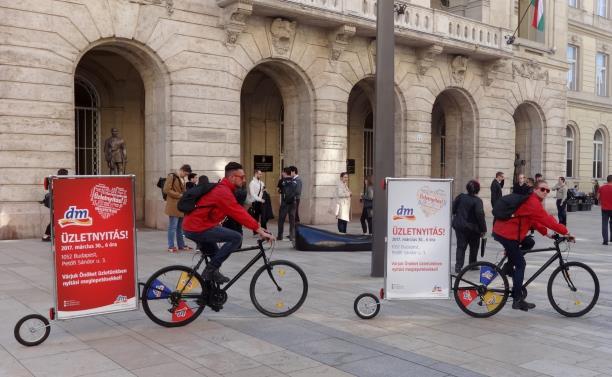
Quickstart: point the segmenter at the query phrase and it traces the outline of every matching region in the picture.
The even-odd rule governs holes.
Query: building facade
[[[397,176],[454,177],[459,192],[470,178],[480,179],[486,188],[498,169],[512,175],[516,153],[526,160],[525,172],[552,178],[567,173],[568,123],[574,132],[576,179],[589,182],[591,146],[602,145],[601,169],[605,176],[609,162],[606,99],[582,94],[596,89],[591,53],[606,40],[601,36],[604,20],[590,16],[589,0],[570,10],[567,0],[545,0],[546,23],[543,32],[530,27],[529,0],[407,0],[404,14],[396,14],[395,88],[395,123],[375,126],[374,81],[376,55],[375,0],[94,0],[84,1],[32,0],[0,2],[0,23],[4,31],[0,49],[0,239],[39,236],[48,221],[48,211],[37,202],[43,197],[42,178],[66,167],[72,174],[103,174],[109,172],[101,149],[112,128],[118,128],[128,148],[127,172],[137,176],[137,216],[147,227],[164,228],[166,220],[156,179],[188,162],[196,172],[218,179],[227,161],[239,159],[250,173],[256,164],[269,168],[263,177],[274,200],[281,166],[296,165],[305,184],[299,213],[303,222],[322,223],[335,221],[328,210],[339,175],[349,167],[356,213],[364,176],[373,173],[373,138],[377,127],[393,127],[396,136],[394,165]],[[568,42],[579,46],[579,92],[568,91]],[[513,45],[505,43],[526,13]],[[595,141],[595,127],[602,132],[601,145]]]

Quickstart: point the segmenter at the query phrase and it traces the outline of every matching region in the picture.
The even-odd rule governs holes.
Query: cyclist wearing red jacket
[[[245,174],[241,164],[234,162],[230,162],[225,167],[225,177],[210,191],[201,197],[196,204],[197,208],[185,216],[183,223],[184,234],[188,238],[215,252],[202,274],[203,280],[213,280],[219,283],[225,283],[230,280],[219,272],[220,267],[233,251],[237,250],[242,241],[242,235],[235,231],[221,226],[220,224],[227,215],[239,223],[257,233],[262,238],[271,241],[275,238],[259,225],[237,201],[234,195],[234,191],[243,185],[245,180]],[[222,247],[218,248],[217,243],[224,243]]]
[[[493,238],[503,245],[510,263],[515,266],[512,278],[513,282],[513,296],[514,300],[512,308],[526,311],[535,308],[535,304],[526,302],[522,296],[522,288],[526,263],[523,252],[520,248],[520,243],[524,240],[531,229],[535,229],[540,233],[548,237],[553,237],[547,234],[548,228],[557,233],[570,236],[567,228],[558,222],[554,217],[547,213],[542,204],[544,200],[551,191],[546,181],[541,180],[537,182],[536,187],[527,200],[521,204],[510,219],[504,220],[499,219],[495,221],[493,228]]]

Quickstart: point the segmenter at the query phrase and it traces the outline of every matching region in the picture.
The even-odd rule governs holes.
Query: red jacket
[[[234,195],[235,186],[224,177],[216,187],[199,199],[196,206],[203,206],[203,208],[198,208],[185,216],[183,222],[183,230],[191,232],[201,232],[220,225],[220,222],[227,216],[233,219],[244,226],[254,231],[258,229],[259,225],[237,201]]]
[[[496,220],[493,229],[493,233],[510,240],[516,240],[520,238],[521,242],[525,238],[530,229],[534,229],[543,235],[547,235],[547,228],[552,230],[560,234],[565,235],[569,233],[567,228],[558,222],[554,217],[547,213],[536,193],[532,193],[528,199],[516,210],[513,217],[507,220]]]

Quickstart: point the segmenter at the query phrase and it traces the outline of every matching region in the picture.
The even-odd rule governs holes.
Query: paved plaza
[[[569,213],[569,227],[579,238],[568,259],[585,262],[594,268],[600,279],[601,293],[597,306],[584,318],[564,318],[553,310],[546,297],[546,276],[538,279],[529,290],[529,298],[539,306],[528,313],[514,310],[508,305],[493,318],[473,319],[461,312],[453,300],[385,302],[380,314],[374,320],[361,320],[353,313],[353,300],[361,292],[377,292],[383,283],[382,279],[369,277],[371,253],[319,253],[294,251],[288,242],[279,243],[273,258],[293,260],[305,270],[311,285],[304,307],[288,318],[274,319],[265,317],[252,306],[248,294],[251,271],[229,291],[229,299],[224,310],[218,313],[208,311],[186,327],[171,329],[163,328],[150,321],[142,310],[52,323],[51,335],[41,346],[27,348],[19,345],[13,337],[13,325],[24,315],[36,312],[46,315],[52,303],[52,262],[49,244],[34,240],[0,241],[0,376],[87,376],[91,377],[156,376],[297,377],[390,376],[509,376],[612,376],[612,295],[609,289],[612,278],[612,248],[601,245],[599,208],[595,207],[593,212]],[[139,276],[142,281],[159,268],[173,264],[192,264],[193,253],[172,255],[165,252],[165,232],[141,230],[138,237]],[[233,255],[222,269],[229,274],[237,272],[251,256]],[[537,255],[528,258],[528,274],[536,269],[547,256]],[[491,241],[485,259],[495,260],[500,250],[496,243]],[[538,246],[547,247],[548,239],[538,238]],[[359,227],[352,222],[350,229],[357,233]],[[247,235],[247,244],[255,240]]]

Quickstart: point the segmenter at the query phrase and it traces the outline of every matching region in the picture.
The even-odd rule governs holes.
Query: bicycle
[[[559,313],[568,317],[579,317],[589,312],[597,302],[599,294],[599,281],[593,270],[586,264],[574,261],[570,262],[566,261],[571,248],[567,237],[554,235],[554,247],[535,249],[524,251],[524,255],[540,252],[555,251],[554,255],[529,278],[522,286],[523,297],[527,296],[527,286],[531,283],[545,270],[558,259],[559,265],[548,278],[547,295],[553,308]],[[502,267],[508,256],[504,256],[497,264],[483,261],[479,261],[468,265],[456,276],[453,289],[455,301],[461,310],[472,317],[483,318],[493,316],[503,308],[511,294],[507,278]],[[567,254],[564,260],[560,244],[565,244]]]
[[[208,264],[212,255],[200,247],[201,257],[194,267],[175,265],[163,268],[154,273],[145,283],[141,299],[143,308],[147,316],[154,322],[165,327],[177,327],[187,325],[198,317],[207,305],[216,312],[221,310],[227,299],[227,290],[258,261],[262,258],[264,264],[255,273],[252,278],[249,292],[252,303],[259,312],[270,317],[285,317],[297,311],[305,301],[308,291],[308,282],[305,274],[299,266],[287,260],[270,260],[275,246],[271,247],[270,258],[266,254],[262,240],[257,240],[258,245],[239,249],[233,253],[260,250],[224,287],[214,281],[204,281],[198,271],[203,263]]]

